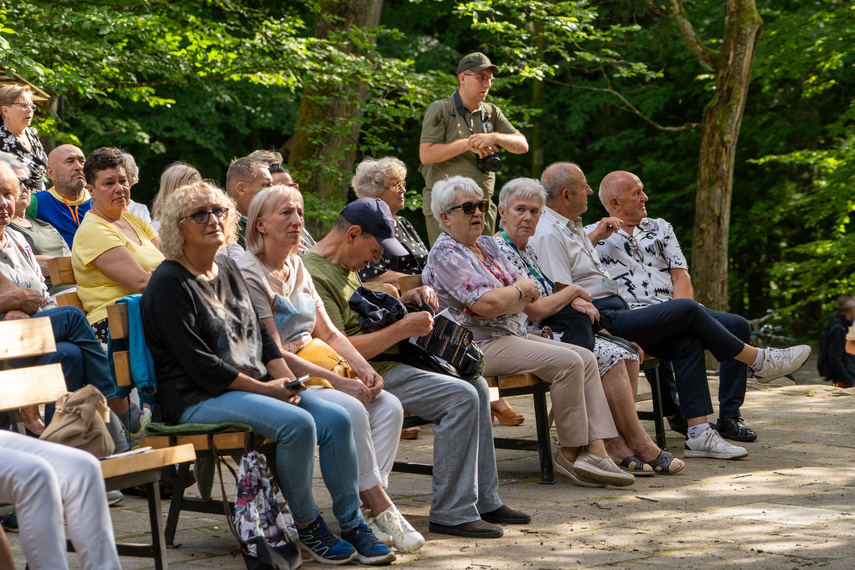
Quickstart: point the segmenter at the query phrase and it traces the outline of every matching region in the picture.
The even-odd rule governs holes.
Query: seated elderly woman
[[[365,518],[380,538],[379,530],[390,537],[397,550],[413,551],[423,547],[424,539],[401,515],[385,491],[398,446],[398,437],[403,423],[403,408],[395,396],[383,390],[383,380],[330,320],[308,272],[297,254],[303,225],[303,200],[299,190],[285,186],[274,186],[263,190],[252,200],[248,213],[246,236],[247,252],[237,262],[245,278],[258,316],[281,351],[288,367],[298,375],[311,374],[310,390],[322,399],[342,406],[351,417],[359,467],[359,487],[363,503],[372,513]],[[344,358],[356,377],[345,377],[302,358],[317,347],[326,359],[331,352],[338,358]]]
[[[46,317],[50,319],[58,352],[37,358],[37,364],[61,362],[68,389],[72,391],[88,384],[93,385],[103,393],[111,409],[120,416],[124,425],[130,428],[132,436],[138,438],[141,428],[140,409],[134,405],[130,410],[126,401],[116,396],[106,357],[81,311],[75,307],[57,307],[50,297],[39,265],[30,247],[21,234],[7,227],[14,217],[20,181],[6,163],[0,162],[0,317],[4,320]],[[38,410],[25,409],[24,418],[27,428],[38,436],[44,429]],[[50,421],[53,411],[53,405],[46,407],[46,421]],[[28,366],[34,362],[20,363]]]
[[[75,236],[72,248],[72,265],[78,286],[77,293],[97,336],[103,342],[107,341],[107,306],[124,296],[144,292],[153,271],[165,259],[159,250],[160,238],[148,223],[126,211],[130,195],[130,188],[121,151],[114,148],[103,147],[91,152],[84,165],[87,188],[92,197],[92,208],[85,216]]]
[[[153,203],[151,215],[153,220],[151,225],[158,232],[160,228],[160,221],[163,216],[163,204],[168,197],[179,187],[202,181],[202,176],[196,168],[179,160],[168,165],[161,174],[159,191]]]
[[[351,184],[357,197],[369,197],[378,198],[387,204],[394,218],[395,226],[395,236],[408,252],[407,256],[397,257],[384,250],[380,262],[371,261],[367,267],[358,272],[363,281],[378,281],[398,286],[398,281],[401,276],[421,273],[427,260],[428,249],[410,222],[405,218],[396,214],[403,208],[406,191],[406,165],[400,160],[394,157],[385,157],[378,160],[367,158],[358,165]],[[524,422],[524,415],[510,407],[503,397],[491,403],[492,417],[504,425],[518,425]]]
[[[604,441],[618,436],[603,390],[594,355],[586,349],[528,334],[525,326],[526,316],[523,311],[540,296],[536,281],[520,276],[518,271],[507,259],[491,237],[481,236],[487,203],[481,190],[472,179],[456,176],[434,184],[432,195],[431,208],[443,231],[431,249],[423,275],[423,282],[436,291],[441,307],[447,308],[454,320],[471,331],[485,355],[485,376],[531,373],[551,384],[550,391],[556,426],[561,447],[554,456],[555,467],[575,484],[583,486],[611,485],[628,486],[634,483],[634,476],[621,470],[607,454]]]
[[[161,233],[167,260],[157,268],[141,300],[141,313],[146,340],[153,357],[158,383],[158,399],[166,421],[174,423],[208,423],[239,422],[251,425],[262,435],[276,442],[276,470],[279,483],[292,511],[302,546],[320,563],[342,564],[355,558],[364,563],[387,563],[395,559],[394,552],[378,541],[365,522],[359,508],[358,465],[350,419],[343,407],[323,401],[314,391],[305,392],[301,383],[293,384],[293,375],[272,337],[255,312],[247,285],[234,261],[219,252],[234,238],[239,218],[231,200],[221,190],[203,181],[177,189],[164,203]],[[315,449],[320,445],[319,463],[333,503],[333,509],[343,533],[341,540],[327,528],[312,497],[312,479]]]
[[[498,210],[501,217],[501,229],[494,239],[499,248],[521,276],[533,280],[538,286],[540,298],[522,310],[529,317],[526,325],[530,332],[539,334],[541,321],[555,315],[568,305],[587,316],[592,322],[599,316],[587,292],[577,285],[570,285],[556,292],[555,284],[544,274],[532,249],[528,247],[528,240],[534,233],[546,202],[546,192],[536,179],[520,178],[508,182],[500,193]],[[639,422],[635,407],[639,369],[638,357],[621,345],[598,336],[594,348],[605,393],[619,436],[608,443],[609,455],[625,470],[637,475],[651,475],[655,472],[669,474],[676,473],[684,467],[684,463],[669,453],[661,450],[654,444]]]
[[[28,217],[26,212],[31,200],[31,191],[23,182],[29,178],[29,171],[23,164],[14,157],[6,153],[0,153],[0,159],[10,165],[20,182],[14,217],[9,225],[10,228],[20,233],[31,247],[44,277],[50,294],[54,295],[75,288],[71,285],[52,287],[50,280],[48,268],[48,259],[55,257],[69,257],[71,253],[70,249],[61,235],[55,227],[44,221]]]

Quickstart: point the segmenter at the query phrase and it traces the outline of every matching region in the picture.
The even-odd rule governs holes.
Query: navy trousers
[[[662,304],[631,310],[620,308],[626,305],[620,297],[615,296],[595,301],[596,307],[612,321],[607,330],[615,335],[637,343],[647,353],[673,362],[682,416],[688,418],[712,415],[713,409],[706,374],[704,350],[709,350],[719,362],[730,361],[743,350],[745,342],[730,332],[702,306],[694,300],[676,299]]]

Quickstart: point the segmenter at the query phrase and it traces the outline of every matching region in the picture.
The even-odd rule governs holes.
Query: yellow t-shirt
[[[106,220],[90,212],[86,214],[75,236],[72,248],[72,265],[78,286],[77,293],[87,314],[88,321],[93,324],[107,317],[106,306],[121,298],[134,292],[120,285],[109,278],[93,264],[94,260],[103,253],[116,247],[126,247],[144,271],[154,271],[165,258],[152,242],[157,235],[151,225],[134,215],[126,211],[121,214],[134,230],[142,244],[137,244],[126,237],[121,231]]]

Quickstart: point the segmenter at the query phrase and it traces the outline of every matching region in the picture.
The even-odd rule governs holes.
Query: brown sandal
[[[498,419],[501,425],[519,425],[524,423],[525,418],[523,414],[510,407],[500,413],[495,410],[491,409],[491,414],[494,419]]]

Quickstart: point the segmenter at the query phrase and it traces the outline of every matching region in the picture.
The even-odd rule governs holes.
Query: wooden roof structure
[[[0,88],[4,87],[7,85],[17,84],[28,85],[33,93],[33,102],[40,106],[45,107],[49,104],[51,97],[50,95],[32,83],[28,81],[16,73],[13,72],[11,77],[7,68],[0,66]]]

